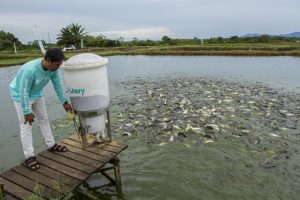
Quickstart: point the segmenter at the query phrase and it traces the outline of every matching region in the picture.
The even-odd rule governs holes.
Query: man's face
[[[59,69],[60,65],[64,62],[62,61],[52,61],[54,62],[50,61],[46,61],[47,63],[47,69],[51,71],[55,71]]]

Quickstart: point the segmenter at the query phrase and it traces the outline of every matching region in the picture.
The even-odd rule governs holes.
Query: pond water
[[[287,170],[267,169],[255,164],[255,159],[249,158],[250,152],[246,152],[245,147],[237,142],[226,143],[216,142],[211,146],[206,145],[194,146],[192,140],[187,139],[183,142],[176,142],[164,145],[158,142],[149,143],[143,134],[129,138],[117,134],[112,136],[117,140],[125,140],[130,147],[120,155],[124,199],[297,199],[297,192],[299,187],[300,169],[298,165],[300,158],[297,137],[290,137],[292,141],[286,141],[294,151],[286,166]],[[172,80],[204,77],[209,80],[216,80],[220,79],[235,83],[245,83],[249,85],[258,83],[288,94],[299,93],[300,89],[300,58],[290,57],[234,57],[212,56],[111,56],[109,60],[109,65],[108,69],[110,86],[112,122],[117,119],[117,113],[126,111],[125,107],[130,107],[130,97],[140,93],[141,85],[137,85],[135,92],[134,85],[136,80],[144,80],[155,84],[166,80]],[[8,92],[8,86],[20,66],[13,66],[0,69],[0,150],[0,169],[5,170],[15,165],[23,159],[19,134],[17,116]],[[51,122],[55,138],[59,141],[75,131],[59,103],[50,83],[44,91],[49,118]],[[33,128],[34,146],[37,152],[45,148],[39,128],[35,123]],[[114,191],[109,187],[100,191],[102,198],[113,199],[117,198]],[[102,178],[98,175],[94,175],[88,183],[92,188],[100,184]],[[94,195],[99,195],[94,189],[82,188]],[[243,160],[249,160],[251,167],[245,167]]]

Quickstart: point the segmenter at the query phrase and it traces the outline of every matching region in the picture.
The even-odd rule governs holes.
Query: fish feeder
[[[69,96],[74,110],[78,114],[79,122],[78,132],[81,136],[83,149],[85,149],[88,144],[87,135],[91,134],[96,136],[95,141],[98,142],[105,140],[111,141],[111,128],[109,112],[109,93],[107,69],[108,59],[92,53],[83,53],[71,57],[64,63],[63,67],[67,90]]]

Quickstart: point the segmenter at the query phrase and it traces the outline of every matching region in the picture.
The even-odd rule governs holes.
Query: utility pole
[[[50,35],[48,31],[48,43],[50,44],[51,43],[50,39]]]
[[[38,32],[36,24],[35,26],[34,24],[33,28],[38,41],[39,46],[42,53],[45,54],[46,51],[44,47],[40,38],[40,36]]]
[[[81,48],[82,50],[84,46],[83,45],[83,39],[81,37]]]
[[[15,41],[13,43],[14,47],[14,51],[16,55],[17,53],[17,49],[16,48]]]
[[[14,37],[12,40],[14,49],[14,53],[17,54],[16,43],[16,42],[18,39]]]

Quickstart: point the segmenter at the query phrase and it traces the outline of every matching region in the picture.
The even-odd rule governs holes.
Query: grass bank
[[[68,58],[75,54],[87,52],[95,53],[102,56],[123,55],[177,55],[187,56],[191,55],[228,56],[300,56],[300,43],[246,43],[244,44],[215,44],[193,45],[167,46],[152,46],[134,47],[130,47],[90,48],[79,50],[71,51],[65,53],[67,59]],[[26,51],[22,51],[17,54],[14,54],[10,52],[0,52],[0,67],[16,65],[22,64],[33,59],[37,58],[42,57],[41,51],[37,50]]]

